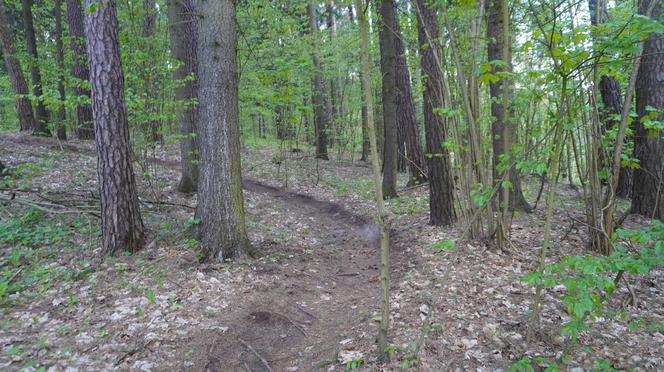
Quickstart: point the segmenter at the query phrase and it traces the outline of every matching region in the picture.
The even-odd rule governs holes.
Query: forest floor
[[[243,153],[244,196],[250,240],[259,249],[260,258],[199,265],[191,230],[196,197],[175,192],[179,171],[178,147],[171,143],[140,155],[135,165],[148,237],[147,247],[133,256],[104,258],[100,248],[94,143],[73,140],[61,145],[55,140],[15,134],[0,134],[0,159],[21,175],[17,191],[1,190],[0,209],[0,271],[9,284],[0,298],[0,370],[147,370],[276,371],[344,370],[355,360],[361,370],[398,370],[409,364],[422,371],[463,370],[506,370],[524,356],[558,359],[566,346],[559,327],[568,319],[559,289],[544,291],[540,331],[535,342],[526,343],[526,326],[534,291],[519,279],[535,268],[541,245],[544,215],[542,204],[531,214],[516,214],[512,228],[512,251],[504,254],[481,241],[460,241],[464,225],[442,228],[428,226],[428,191],[426,186],[406,190],[401,179],[401,197],[387,203],[395,218],[392,234],[391,339],[395,354],[391,365],[376,361],[379,280],[378,230],[373,221],[371,168],[362,161],[318,161],[299,152],[280,155],[275,149],[246,144]],[[639,301],[625,308],[627,319],[597,318],[573,349],[564,369],[593,370],[597,359],[604,359],[618,369],[664,370],[664,268],[659,267],[646,276],[626,278]],[[553,229],[554,248],[548,260],[553,263],[566,255],[587,254],[581,193],[561,184]],[[630,295],[624,284],[613,295],[607,306],[617,311]],[[455,251],[436,253],[432,244],[445,239],[457,240]],[[531,202],[538,191],[539,181],[526,179],[524,187]],[[625,221],[626,227],[644,226],[645,220],[632,216]]]

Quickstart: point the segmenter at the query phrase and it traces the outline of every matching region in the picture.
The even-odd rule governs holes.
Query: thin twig
[[[239,338],[237,339],[249,350],[260,360],[269,372],[273,372],[273,370],[270,366],[266,359],[261,356],[252,346],[245,341]]]

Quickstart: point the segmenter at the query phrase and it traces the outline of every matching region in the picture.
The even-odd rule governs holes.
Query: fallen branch
[[[237,339],[249,350],[259,359],[269,372],[273,372],[273,369],[272,369],[267,361],[249,344],[245,341],[239,338]]]
[[[34,208],[50,214],[88,214],[98,218],[101,218],[98,214],[90,211],[78,209],[59,204],[39,202],[35,202],[22,199],[18,199],[14,193],[11,197],[0,195],[0,200],[8,202],[13,202]],[[53,209],[50,207],[54,207],[65,208],[61,210]]]

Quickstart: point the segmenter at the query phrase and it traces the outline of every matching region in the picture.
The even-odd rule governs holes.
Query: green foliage
[[[455,250],[456,248],[456,243],[455,241],[450,239],[445,239],[447,240],[443,240],[433,243],[433,247],[436,252],[436,253],[445,252],[450,252]]]
[[[352,370],[357,369],[364,364],[365,360],[364,361],[364,357],[359,357],[361,358],[348,362],[345,366],[345,370]]]
[[[615,251],[609,256],[566,256],[558,263],[548,265],[543,272],[533,272],[524,276],[522,280],[532,286],[543,285],[546,289],[562,284],[566,289],[561,301],[567,306],[567,312],[571,316],[571,320],[563,325],[561,335],[577,339],[581,332],[589,330],[586,322],[588,318],[592,319],[606,315],[607,311],[604,304],[607,298],[613,294],[616,288],[614,277],[622,272],[634,275],[642,275],[647,273],[655,267],[664,264],[664,224],[654,219],[648,228],[631,230],[617,230],[615,239],[624,239],[627,243],[619,244]],[[638,244],[642,247],[638,251],[628,250],[628,243]]]

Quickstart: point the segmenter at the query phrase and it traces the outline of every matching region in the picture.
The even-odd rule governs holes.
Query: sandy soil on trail
[[[57,244],[36,248],[38,264],[49,276],[38,278],[0,304],[0,370],[49,368],[53,370],[156,370],[267,371],[345,370],[339,359],[352,353],[365,361],[360,370],[399,370],[404,362],[413,360],[413,345],[419,345],[415,368],[426,371],[453,370],[505,370],[523,355],[557,358],[562,347],[559,325],[567,318],[558,290],[545,292],[541,334],[537,343],[525,343],[526,321],[533,291],[518,279],[534,268],[542,234],[543,209],[514,218],[512,254],[497,253],[478,241],[458,242],[456,252],[435,254],[431,244],[442,239],[459,239],[463,225],[445,229],[428,226],[427,187],[406,190],[401,198],[387,203],[395,215],[393,238],[391,342],[395,345],[394,362],[386,366],[375,361],[379,288],[377,230],[372,221],[370,169],[363,164],[344,161],[317,162],[304,154],[290,154],[279,162],[272,150],[247,148],[243,153],[245,202],[250,239],[262,254],[258,259],[200,265],[188,233],[192,210],[197,198],[173,192],[178,178],[177,145],[168,145],[142,156],[136,166],[143,201],[142,209],[151,242],[137,256],[102,259],[94,216],[77,223],[74,216],[59,215],[49,221],[62,223],[66,233]],[[567,368],[593,368],[593,359],[606,358],[618,369],[664,370],[664,295],[664,270],[659,268],[646,277],[627,278],[638,299],[637,307],[627,307],[628,316],[649,325],[630,331],[627,321],[605,319],[592,323]],[[0,159],[12,168],[30,161],[40,166],[30,179],[28,188],[45,192],[50,200],[63,201],[72,208],[96,208],[95,156],[91,142],[70,141],[63,148],[54,140],[12,134],[0,136]],[[578,194],[562,186],[553,235],[557,245],[549,260],[584,252],[585,228],[574,220],[584,220]],[[616,310],[629,293],[622,286],[609,306]],[[0,257],[6,262],[12,254],[13,245],[0,243]],[[16,192],[17,199],[43,200],[33,192]],[[16,278],[38,271],[27,266]],[[633,227],[644,223],[632,217],[626,222]],[[12,204],[11,216],[22,211]],[[536,194],[536,184],[525,186]]]

